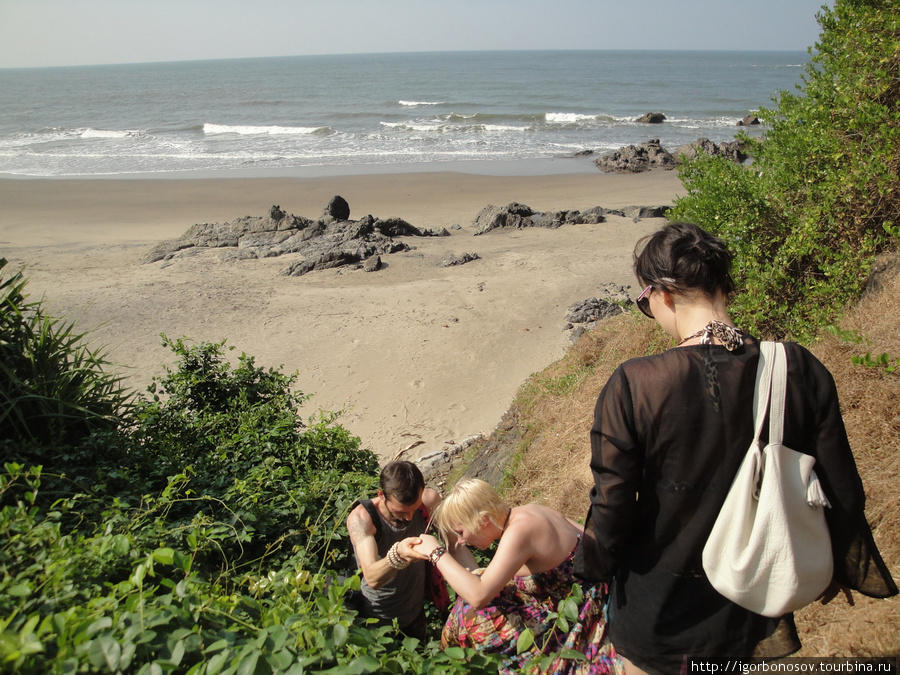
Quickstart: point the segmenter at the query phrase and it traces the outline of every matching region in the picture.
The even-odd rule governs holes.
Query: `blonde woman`
[[[617,671],[620,665],[606,637],[606,586],[582,582],[572,576],[573,554],[582,533],[582,527],[559,512],[536,503],[511,507],[501,500],[494,489],[484,481],[472,479],[457,484],[436,510],[436,523],[444,540],[454,544],[449,555],[438,539],[426,534],[417,549],[428,557],[459,596],[442,633],[443,647],[460,646],[505,655],[505,672],[514,671],[534,656],[572,649],[579,651],[587,660],[558,659],[548,673],[604,673]],[[497,541],[496,552],[486,568],[478,571],[474,557],[464,547],[488,548]],[[517,653],[519,638],[527,629],[535,636],[534,645],[522,654]],[[551,614],[563,616],[563,622],[557,622]],[[573,583],[579,587],[573,595]]]

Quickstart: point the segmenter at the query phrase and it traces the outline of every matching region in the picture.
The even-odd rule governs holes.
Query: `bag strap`
[[[781,444],[783,437],[784,422],[786,405],[787,358],[784,343],[775,343],[775,353],[769,417],[769,443],[776,444]]]
[[[770,394],[772,387],[772,379],[775,361],[775,342],[763,341],[760,345],[759,365],[757,369],[753,403],[754,407],[754,426],[755,430],[754,439],[751,449],[758,447],[769,403]]]

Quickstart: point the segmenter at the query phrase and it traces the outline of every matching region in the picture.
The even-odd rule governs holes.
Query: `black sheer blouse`
[[[726,600],[711,587],[701,567],[702,549],[737,470],[752,440],[752,402],[759,351],[758,341],[747,337],[744,345],[731,352],[719,345],[699,345],[674,348],[660,355],[630,360],[616,370],[598,397],[591,434],[593,487],[583,550],[585,562],[601,578],[611,580],[610,635],[615,648],[640,667],[652,672],[678,672],[687,656],[785,656],[801,646],[790,614],[775,620],[757,615]],[[816,472],[833,507],[827,511],[835,561],[835,578],[840,584],[878,598],[898,592],[876,548],[864,516],[864,493],[841,418],[834,380],[821,363],[799,344],[786,344],[788,360],[788,385],[784,445],[816,457]]]

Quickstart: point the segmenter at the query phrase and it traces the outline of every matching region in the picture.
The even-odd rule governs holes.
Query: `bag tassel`
[[[815,472],[811,472],[809,482],[807,488],[807,503],[814,508],[823,507],[832,508],[822,488],[821,484]]]

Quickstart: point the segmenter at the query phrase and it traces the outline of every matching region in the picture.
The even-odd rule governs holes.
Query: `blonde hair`
[[[477,532],[483,525],[486,518],[501,528],[510,508],[499,496],[491,485],[481,479],[467,479],[455,485],[449,494],[438,506],[435,512],[435,523],[442,537],[446,541],[448,533],[452,531],[451,524]]]

